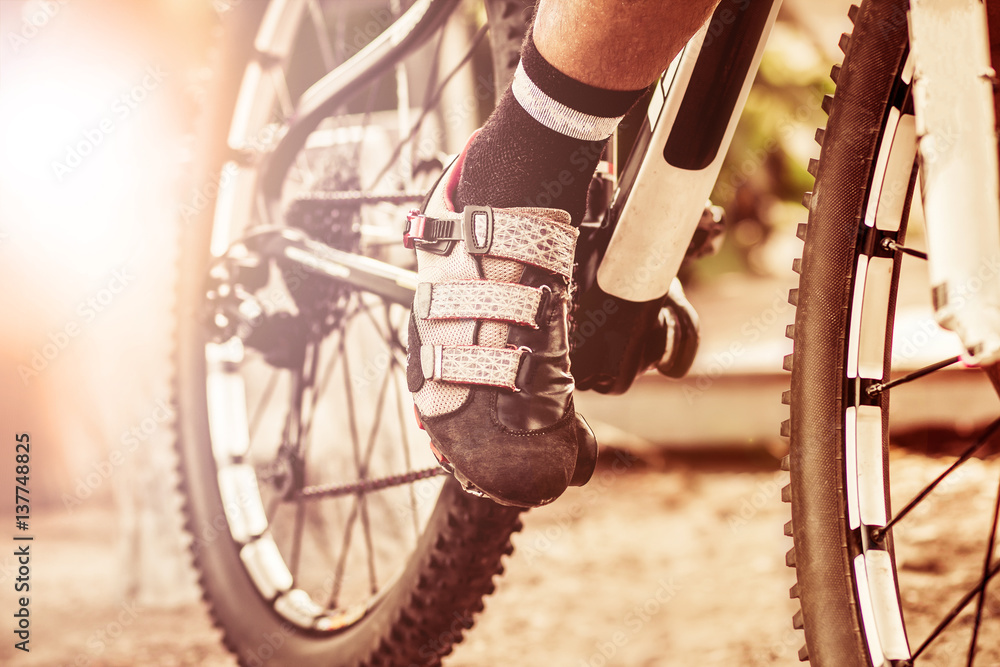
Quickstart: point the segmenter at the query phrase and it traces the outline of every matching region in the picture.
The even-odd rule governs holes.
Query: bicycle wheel
[[[271,3],[235,3],[223,16],[220,52],[211,88],[216,98],[203,136],[207,167],[184,220],[175,377],[181,483],[195,567],[211,614],[240,665],[437,665],[470,626],[511,548],[510,535],[520,528],[519,511],[465,494],[451,477],[443,477],[415,421],[405,381],[407,290],[387,291],[326,277],[261,243],[261,239],[304,238],[304,234],[364,266],[414,268],[414,257],[401,246],[402,219],[442,169],[441,152],[465,119],[477,124],[480,102],[493,102],[493,80],[475,81],[465,66],[485,34],[485,27],[456,47],[456,27],[442,27],[456,2],[419,0],[408,6],[309,0],[277,0]],[[392,46],[433,18],[436,24],[424,43],[337,102],[333,112],[302,128],[303,106],[315,100],[334,68],[384,30],[393,30]],[[516,55],[529,13],[520,1],[493,2],[489,14],[495,53]],[[279,143],[298,132],[287,167],[276,174],[272,155]],[[514,63],[496,62],[495,77],[510,77]],[[212,191],[219,191],[213,207],[205,202]],[[408,19],[389,27],[405,9]],[[367,61],[355,59],[351,76]]]
[[[1000,421],[971,436],[955,457],[921,458],[920,464],[890,445],[890,393],[897,404],[912,398],[910,381],[925,380],[957,361],[960,346],[937,328],[930,316],[925,256],[913,247],[921,244],[916,224],[907,238],[910,204],[917,184],[916,135],[910,92],[912,72],[908,50],[906,0],[865,2],[849,11],[855,30],[840,40],[845,62],[831,72],[838,89],[823,105],[830,115],[827,128],[816,133],[822,154],[809,165],[817,184],[807,199],[809,222],[798,229],[805,242],[802,258],[793,264],[801,282],[788,299],[797,306],[795,322],[787,333],[795,345],[784,366],[792,372],[791,390],[782,397],[790,406],[790,421],[782,424],[782,435],[790,436],[790,455],[782,462],[791,478],[782,498],[791,503],[792,519],[785,527],[794,544],[786,559],[798,578],[790,594],[802,604],[792,623],[805,631],[806,644],[798,655],[813,664],[846,667],[861,665],[964,664],[979,645],[975,664],[997,664],[1000,598],[976,595],[996,571],[990,527],[998,462],[986,449]],[[979,389],[995,402],[992,388],[978,370],[957,371],[962,388],[982,379]],[[947,485],[952,504],[962,503],[951,522],[944,525],[937,513],[947,507],[939,498]],[[924,311],[909,309],[915,293],[926,299]],[[971,565],[956,558],[977,548]],[[932,479],[940,470],[949,484],[940,486]],[[986,506],[978,517],[968,510],[984,502]],[[953,559],[941,558],[939,551],[950,547]],[[981,426],[983,415],[968,418]],[[981,457],[961,468],[974,453]],[[934,473],[918,479],[932,465]],[[971,410],[971,402],[954,408]],[[954,470],[966,471],[956,480]]]

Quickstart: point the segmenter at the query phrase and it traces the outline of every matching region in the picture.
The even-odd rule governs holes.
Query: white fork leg
[[[937,322],[961,336],[969,362],[985,365],[1000,360],[1000,200],[996,136],[992,94],[993,71],[990,67],[985,8],[980,0],[911,0],[910,35],[915,67],[913,94],[916,111],[923,198],[927,227],[930,278]]]

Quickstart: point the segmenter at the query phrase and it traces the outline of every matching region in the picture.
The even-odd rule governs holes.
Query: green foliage
[[[700,262],[689,269],[691,276],[699,279],[734,271],[767,272],[755,256],[775,231],[783,233],[807,215],[799,203],[803,192],[811,190],[813,179],[806,169],[809,158],[819,155],[814,139],[816,128],[825,125],[826,117],[821,108],[823,96],[833,92],[834,85],[828,74],[831,65],[824,54],[802,29],[791,23],[779,22],[775,27],[763,57],[759,71],[712,195],[713,202],[726,208],[729,227],[725,244],[718,255]]]

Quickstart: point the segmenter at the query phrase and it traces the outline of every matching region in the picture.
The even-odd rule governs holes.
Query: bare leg
[[[534,39],[539,52],[554,66],[568,76],[592,86],[615,90],[629,90],[642,88],[652,83],[714,10],[719,0],[540,0],[534,26]]]

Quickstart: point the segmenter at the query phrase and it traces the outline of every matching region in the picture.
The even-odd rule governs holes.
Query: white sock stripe
[[[579,140],[596,141],[607,139],[625,115],[609,118],[586,114],[568,107],[547,95],[532,81],[523,69],[523,64],[519,63],[512,84],[512,91],[517,101],[531,117],[546,127],[562,134]]]

